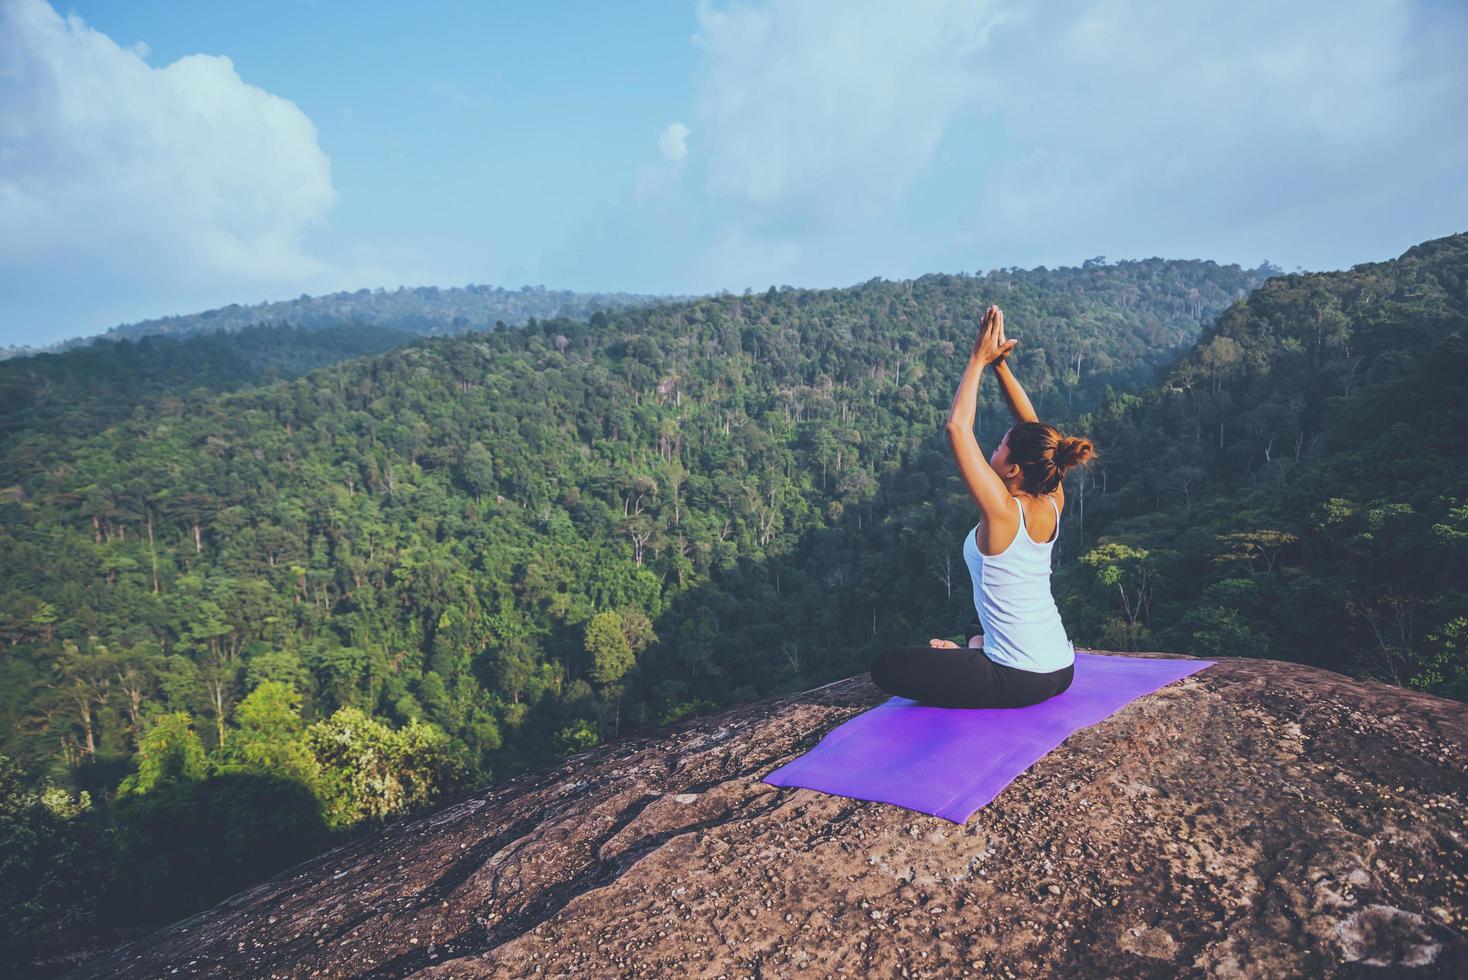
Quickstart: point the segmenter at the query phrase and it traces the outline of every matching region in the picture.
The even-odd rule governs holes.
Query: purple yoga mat
[[[763,781],[778,786],[798,786],[853,798],[891,803],[963,824],[977,810],[993,800],[1008,784],[1075,731],[1097,723],[1135,699],[1217,663],[1209,660],[1175,660],[1076,653],[1073,684],[1063,693],[1038,704],[1020,708],[947,708],[930,706],[896,696],[834,728],[810,751],[765,776]]]

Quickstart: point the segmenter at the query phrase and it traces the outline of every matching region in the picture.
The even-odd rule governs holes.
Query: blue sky
[[[155,316],[359,287],[480,284],[648,292],[847,285],[873,278],[1155,256],[1328,269],[1392,257],[1419,241],[1468,229],[1467,6],[1422,0],[1189,3],[981,0],[574,3],[192,3],[0,1],[0,344],[45,343]]]

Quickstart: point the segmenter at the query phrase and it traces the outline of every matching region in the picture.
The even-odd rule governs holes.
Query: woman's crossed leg
[[[939,707],[969,708],[982,707],[1022,707],[1043,701],[1067,690],[1073,677],[1073,666],[1049,673],[1026,671],[992,662],[981,649],[925,646],[896,646],[883,651],[873,660],[870,671],[873,682],[887,693]]]

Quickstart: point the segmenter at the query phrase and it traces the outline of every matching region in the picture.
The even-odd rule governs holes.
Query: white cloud
[[[1107,254],[1236,257],[1309,253],[1342,263],[1386,256],[1360,254],[1368,235],[1336,233],[1364,220],[1381,223],[1395,249],[1451,230],[1468,215],[1462,168],[1468,163],[1468,132],[1461,124],[1468,88],[1457,45],[1423,30],[1420,7],[1404,0],[1345,6],[1332,2],[1236,2],[1225,5],[1074,2],[1031,8],[1029,17],[995,32],[982,83],[986,104],[1003,118],[1009,138],[1029,151],[1001,163],[984,179],[972,213],[976,228],[1022,263],[1058,240]],[[1452,216],[1444,229],[1431,221],[1434,208]]]
[[[690,129],[682,123],[675,122],[668,125],[659,136],[657,143],[660,152],[665,160],[671,164],[681,164],[688,154],[687,138],[690,134]]]
[[[947,125],[978,98],[976,60],[990,31],[1013,16],[1000,0],[919,0],[905,5],[873,0],[785,0],[717,8],[701,0],[694,44],[704,51],[694,90],[695,127],[673,122],[657,138],[661,160],[636,167],[630,202],[600,210],[563,243],[543,256],[547,273],[566,282],[605,285],[607,273],[634,258],[626,274],[649,289],[698,291],[836,280],[860,281],[882,271],[870,244],[849,233],[888,213],[927,166]],[[615,242],[646,242],[641,250],[612,246]]]
[[[637,167],[633,195],[634,200],[640,203],[659,195],[664,195],[676,189],[688,154],[687,138],[692,132],[687,126],[679,122],[673,122],[664,128],[657,138],[657,145],[662,163],[643,163]]]
[[[852,281],[881,265],[900,274],[910,260],[895,243],[883,262],[864,241],[873,235],[897,242],[916,223],[947,226],[952,268],[1076,261],[1089,255],[1211,257],[1227,262],[1296,257],[1325,269],[1392,255],[1418,240],[1460,230],[1468,214],[1467,74],[1460,65],[1468,18],[1463,11],[1400,0],[1343,6],[1333,0],[1166,4],[1112,0],[1062,0],[1044,5],[992,0],[893,4],[875,0],[773,0],[716,7],[700,0],[695,117],[702,136],[688,164],[702,171],[704,198],[689,204],[724,216],[697,266],[699,281],[715,278],[721,262],[731,283],[780,268],[797,282],[843,267]],[[951,134],[962,134],[939,176],[933,177],[938,146]],[[943,188],[918,203],[909,194],[930,176]]]
[[[925,170],[945,129],[959,112],[977,103],[983,93],[977,83],[983,51],[993,30],[1015,16],[1006,2],[963,0],[913,0],[901,4],[878,0],[773,0],[766,4],[741,4],[718,10],[701,0],[695,43],[705,51],[699,70],[696,114],[708,148],[707,191],[753,204],[807,210],[821,223],[867,220],[900,201],[911,181]]]
[[[1468,7],[1415,0],[1342,5],[1334,0],[1251,0],[1171,4],[1125,0],[927,0],[901,4],[870,0],[701,0],[694,43],[700,52],[688,122],[698,135],[681,158],[682,178],[671,182],[665,162],[639,168],[630,200],[592,215],[576,241],[547,253],[547,274],[572,283],[616,269],[651,288],[672,290],[846,284],[870,278],[1012,265],[1073,264],[1100,253],[1115,258],[1161,256],[1333,268],[1395,256],[1415,242],[1468,227],[1468,78],[1460,59],[1468,40]]]
[[[215,295],[230,303],[243,294],[313,288],[360,277],[367,269],[340,269],[311,253],[302,240],[339,201],[314,123],[295,104],[243,81],[228,57],[193,53],[159,69],[147,65],[145,42],[125,49],[72,14],[63,19],[43,0],[5,0],[0,5],[0,270],[12,284],[34,276],[55,280],[64,265],[67,276],[92,295],[92,308],[104,307],[109,290],[135,303],[140,287],[156,286],[159,297]],[[105,324],[77,325],[72,334],[94,332]]]

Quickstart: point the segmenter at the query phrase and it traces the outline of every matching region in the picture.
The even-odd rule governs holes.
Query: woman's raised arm
[[[1001,354],[992,364],[1000,384],[1004,399],[1016,422],[1038,421],[1037,414],[1027,396],[1009,367],[1008,355],[1017,343],[1017,339],[1008,341],[1005,337],[1003,316],[1001,310],[997,315],[998,343]]]
[[[973,499],[987,520],[998,514],[1006,520],[1010,511],[1010,496],[1004,483],[985,459],[973,431],[975,420],[978,388],[983,367],[1007,351],[999,342],[998,318],[1002,316],[997,307],[990,307],[981,320],[980,333],[958,388],[946,427],[946,431],[961,476]]]
[[[1007,358],[995,362],[994,371],[999,381],[1002,393],[1012,415],[1016,422],[1034,422],[1039,420],[1029,399],[1009,367]]]

